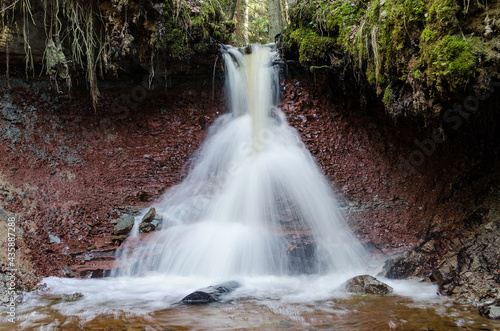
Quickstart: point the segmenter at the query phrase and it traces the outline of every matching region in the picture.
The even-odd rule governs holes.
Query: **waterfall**
[[[328,183],[295,130],[289,126],[283,113],[276,107],[279,96],[279,69],[272,65],[277,55],[273,46],[252,45],[242,49],[228,47],[224,53],[227,99],[229,112],[219,117],[210,129],[208,137],[196,155],[191,171],[182,183],[168,190],[154,206],[163,219],[162,230],[151,235],[147,242],[136,248],[130,239],[124,243],[116,274],[132,276],[152,272],[170,275],[227,278],[238,276],[303,274],[341,272],[364,267],[364,250],[345,224]]]

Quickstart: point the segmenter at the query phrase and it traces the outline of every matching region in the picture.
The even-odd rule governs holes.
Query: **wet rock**
[[[133,216],[126,214],[119,218],[117,223],[114,228],[114,235],[118,236],[121,235],[128,235],[128,233],[132,230],[135,220]]]
[[[233,291],[237,288],[241,286],[238,282],[234,281],[230,281],[225,283],[213,286],[210,286],[206,288],[200,289],[188,295],[181,300],[182,303],[187,304],[205,304],[213,302],[220,301],[223,296]]]
[[[156,215],[156,211],[155,208],[150,208],[149,210],[144,216],[139,226],[139,231],[142,233],[146,233],[151,232],[156,230],[156,224],[152,223]]]
[[[498,305],[491,304],[493,305],[488,305],[482,306],[478,308],[479,314],[485,317],[492,319],[500,319],[500,302],[496,304]]]
[[[111,238],[111,239],[113,242],[117,241],[121,242],[125,241],[128,236],[129,235],[113,235]]]
[[[76,292],[72,294],[64,294],[62,297],[63,301],[75,301],[79,300],[84,296],[83,294],[79,292]]]
[[[142,219],[141,223],[151,223],[153,220],[156,214],[156,211],[154,207],[152,209],[151,207],[147,213],[146,213]]]
[[[61,240],[60,242],[60,238],[57,238],[59,237],[53,235],[49,235],[50,242],[53,243],[60,244]]]
[[[415,274],[425,261],[424,255],[421,253],[413,251],[407,251],[400,255],[391,257],[385,261],[382,271],[379,275],[385,276],[390,279],[406,279]]]
[[[15,299],[14,300],[17,305],[21,304],[24,300],[24,295],[22,294],[15,296]]]
[[[90,278],[100,278],[109,277],[111,274],[111,270],[98,269],[93,271],[92,270]]]
[[[139,225],[139,229],[141,233],[146,233],[154,231],[156,228],[155,224],[144,222]]]
[[[66,275],[67,276],[71,278],[74,278],[75,276],[74,272],[70,269],[70,267],[66,265],[64,268],[64,271]]]
[[[343,285],[347,292],[359,294],[384,295],[392,293],[393,291],[392,287],[378,280],[374,277],[369,275],[360,275],[350,279]]]
[[[293,274],[311,274],[317,271],[315,262],[316,258],[316,245],[310,238],[304,237],[299,238],[294,238],[289,241],[286,250],[286,255],[288,259],[288,270]]]

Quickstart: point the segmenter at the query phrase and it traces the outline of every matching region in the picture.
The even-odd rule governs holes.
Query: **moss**
[[[427,24],[432,25],[438,28],[442,31],[447,33],[454,32],[458,25],[458,21],[456,16],[460,8],[455,0],[435,0],[430,2],[430,7],[428,12],[428,16],[426,20]]]
[[[387,109],[388,107],[389,109],[392,99],[392,94],[391,85],[389,85],[385,88],[384,93],[382,100]]]
[[[202,53],[207,51],[209,46],[215,43],[228,43],[231,34],[234,30],[234,23],[229,21],[225,22],[225,15],[223,11],[225,4],[218,1],[213,1],[209,3],[199,1],[202,10],[197,10],[193,11],[191,7],[182,2],[174,2],[171,0],[166,0],[163,10],[162,21],[165,32],[158,44],[159,49],[167,52],[170,57],[183,60],[188,59],[196,53]]]
[[[303,65],[311,64],[322,65],[329,64],[329,54],[332,50],[334,46],[334,40],[330,37],[321,36],[311,30],[310,32],[306,34],[304,38],[301,40],[299,50],[299,60]]]
[[[419,80],[422,76],[422,72],[420,70],[416,69],[417,70],[414,70],[412,74],[414,79]]]
[[[476,67],[476,61],[475,48],[471,39],[467,39],[459,35],[448,35],[438,40],[427,44],[422,49],[422,55],[421,62],[426,66],[427,82],[428,87],[435,87],[438,92],[442,92],[448,86],[456,88],[467,83],[474,72]]]
[[[496,50],[488,53],[482,28],[477,27],[477,22],[485,22],[487,15],[492,16],[495,11],[491,12],[478,5],[474,10],[462,10],[463,3],[458,0],[382,0],[361,1],[353,0],[310,0],[298,2],[291,10],[291,22],[283,37],[283,48],[286,54],[296,53],[301,64],[308,68],[327,65],[333,68],[351,67],[356,75],[356,80],[365,82],[381,97],[388,108],[394,111],[393,116],[429,111],[430,116],[436,116],[436,112],[429,109],[429,105],[450,100],[454,96],[461,94],[464,88],[474,80],[477,69],[483,67],[486,60],[491,67],[498,68],[498,54]],[[413,96],[412,110],[403,109],[395,96],[394,90],[401,97]],[[499,30],[493,30],[486,39],[491,40],[493,35],[497,36]],[[425,98],[434,98],[433,103],[426,102]],[[477,15],[472,19],[466,19],[471,15]]]

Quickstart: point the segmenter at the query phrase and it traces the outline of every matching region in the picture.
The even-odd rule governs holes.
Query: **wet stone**
[[[148,233],[154,231],[156,228],[155,224],[144,222],[139,225],[139,229],[141,233]]]
[[[114,234],[118,236],[119,235],[126,235],[132,230],[135,220],[133,216],[126,214],[119,218],[117,223],[114,228]]]
[[[347,292],[359,294],[380,295],[384,295],[392,293],[393,291],[392,287],[378,280],[374,277],[369,275],[361,275],[352,278],[347,281],[344,286]]]
[[[382,270],[381,275],[386,277],[390,279],[405,279],[415,274],[418,269],[422,265],[425,260],[423,254],[413,251],[408,251],[400,255],[389,258],[385,262]]]
[[[147,213],[146,213],[142,219],[141,223],[150,223],[154,218],[156,214],[156,211],[154,207],[152,209],[151,207]]]
[[[233,291],[237,288],[241,286],[238,282],[234,281],[231,281],[214,286],[210,286],[206,288],[200,289],[188,295],[181,300],[182,303],[187,304],[208,304],[208,303],[220,301],[223,296]]]
[[[62,297],[63,300],[66,301],[75,301],[80,300],[83,296],[83,294],[79,292],[76,292],[72,294],[64,294]]]

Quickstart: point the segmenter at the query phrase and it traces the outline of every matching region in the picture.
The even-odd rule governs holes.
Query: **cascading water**
[[[226,88],[230,113],[221,116],[212,127],[207,140],[198,153],[191,172],[181,184],[169,190],[154,207],[163,218],[163,229],[155,234],[143,245],[130,252],[126,242],[119,262],[120,267],[114,274],[131,276],[156,271],[162,274],[184,276],[203,276],[223,279],[237,276],[343,272],[364,266],[363,249],[345,226],[328,184],[294,129],[288,125],[284,115],[276,106],[279,95],[279,69],[271,65],[277,54],[273,47],[252,45],[244,49],[229,48],[224,54],[226,77]]]

